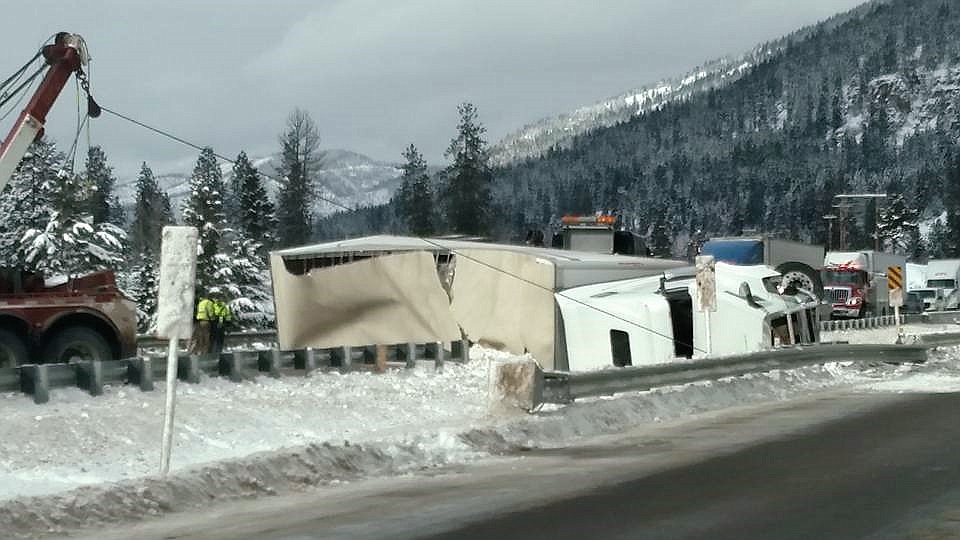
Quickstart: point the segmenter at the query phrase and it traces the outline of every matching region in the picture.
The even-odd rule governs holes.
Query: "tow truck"
[[[585,215],[564,215],[561,220],[561,230],[555,234],[552,243],[552,247],[567,250],[609,254],[615,254],[639,256],[647,256],[651,255],[641,237],[636,233],[618,228],[618,220],[616,216],[607,214]]]
[[[30,363],[65,362],[115,359],[133,356],[136,352],[136,311],[134,303],[122,294],[112,271],[101,271],[82,276],[46,277],[38,273],[16,268],[0,268],[0,368]],[[86,44],[80,35],[62,32],[55,35],[53,42],[42,47],[37,54],[45,64],[23,83],[9,92],[0,94],[0,106],[26,87],[28,83],[45,70],[46,74],[25,108],[0,146],[0,196],[33,142],[42,136],[47,115],[70,77],[76,75],[85,91],[89,88],[84,70],[89,60]],[[88,116],[99,116],[99,108],[88,92]],[[35,60],[31,60],[17,74],[0,84],[0,90],[24,72]]]

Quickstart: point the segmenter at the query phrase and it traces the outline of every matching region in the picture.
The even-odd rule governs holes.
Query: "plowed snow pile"
[[[882,385],[922,374],[931,377],[955,376],[960,387],[960,361],[955,349],[940,354],[931,365],[918,367],[881,364],[862,366],[837,364],[765,373],[587,400],[564,406],[548,405],[535,414],[490,414],[488,384],[491,365],[512,357],[475,347],[468,365],[448,364],[442,374],[429,369],[395,370],[382,375],[321,373],[305,378],[260,379],[239,385],[211,377],[198,385],[179,385],[172,475],[165,480],[152,476],[158,467],[163,391],[144,393],[130,387],[111,387],[105,396],[93,398],[79,391],[53,391],[50,404],[39,406],[23,395],[0,395],[0,531],[18,537],[143,518],[150,515],[209,505],[218,500],[281,493],[366,477],[401,474],[479,459],[523,447],[562,447],[577,438],[617,432],[633,426],[744,404],[785,400],[831,388],[861,388],[865,391],[900,391]]]

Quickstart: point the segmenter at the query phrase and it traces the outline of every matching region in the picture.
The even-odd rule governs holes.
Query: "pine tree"
[[[136,198],[134,206],[134,213],[129,232],[129,250],[135,257],[146,253],[156,257],[160,252],[160,247],[162,227],[173,222],[169,198],[166,193],[161,190],[150,168],[145,161],[142,165],[137,181]]]
[[[259,244],[264,247],[269,247],[273,242],[273,232],[276,226],[273,206],[264,187],[260,174],[249,160],[245,152],[241,152],[238,156],[233,169],[233,176],[231,184],[231,190],[235,195],[237,210],[235,214],[233,226],[248,240]]]
[[[429,236],[435,233],[433,214],[433,196],[426,163],[423,157],[414,145],[410,144],[402,154],[406,161],[402,168],[402,183],[397,195],[396,204],[401,216],[411,233],[417,236]]]
[[[110,223],[120,226],[124,225],[124,212],[114,191],[116,180],[113,174],[113,169],[107,163],[107,156],[100,146],[91,146],[88,151],[85,167],[86,182],[92,189],[89,199],[89,210],[95,223]]]
[[[960,152],[951,157],[945,172],[943,204],[946,211],[946,234],[940,246],[947,257],[960,256],[960,242],[956,239],[960,238]]]
[[[183,224],[197,228],[200,235],[200,248],[197,261],[197,284],[203,290],[217,284],[214,275],[216,268],[215,259],[223,244],[226,228],[226,219],[223,207],[224,184],[222,173],[212,148],[208,147],[202,150],[190,179],[190,193],[184,204],[182,212]]]
[[[228,298],[231,309],[235,316],[235,320],[242,328],[262,328],[273,323],[273,303],[268,271],[265,260],[261,255],[261,245],[239,235],[230,242],[225,252],[219,253],[214,257],[215,267],[213,279]]]
[[[135,302],[137,310],[138,331],[142,333],[151,332],[156,324],[158,273],[158,267],[153,257],[146,256],[135,259],[137,263],[121,274],[119,281],[125,294]]]
[[[662,213],[654,223],[650,236],[649,242],[650,248],[654,256],[665,258],[672,256],[672,243],[668,228],[666,217]]]
[[[12,267],[26,267],[21,248],[23,239],[28,231],[38,229],[45,226],[50,215],[49,193],[45,186],[57,180],[57,172],[63,164],[64,156],[56,150],[55,145],[44,139],[32,143],[29,151],[22,160],[0,198],[0,212],[5,217],[0,223],[0,265]]]
[[[25,232],[20,245],[20,259],[30,268],[38,270],[47,275],[79,276],[96,270],[117,269],[122,261],[124,231],[110,222],[96,223],[91,214],[84,211],[84,207],[75,203],[83,198],[84,183],[82,178],[62,170],[54,179],[49,179],[41,186],[43,197],[49,204],[49,214],[44,223]]]
[[[491,192],[492,174],[488,161],[486,142],[482,137],[486,130],[479,122],[476,107],[470,103],[463,103],[457,108],[460,118],[457,128],[459,133],[451,141],[445,155],[454,160],[445,171],[446,182],[443,192],[443,203],[448,223],[453,232],[469,235],[484,235],[489,230],[492,198]]]
[[[314,177],[319,166],[320,156],[318,152],[320,140],[318,128],[307,112],[296,108],[288,117],[285,131],[280,135],[281,151],[278,172],[282,179],[278,191],[276,212],[277,224],[276,242],[282,247],[305,244],[310,240],[313,234],[313,217],[310,203],[314,194]]]
[[[886,251],[891,252],[908,254],[912,250],[917,236],[919,212],[908,206],[903,193],[895,193],[890,196],[889,203],[881,210],[877,227],[877,232]]]
[[[927,254],[931,259],[940,259],[948,257],[951,243],[947,226],[944,224],[942,219],[936,219],[932,225],[926,242]]]

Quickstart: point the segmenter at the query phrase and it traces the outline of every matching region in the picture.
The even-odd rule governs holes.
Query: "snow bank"
[[[4,538],[27,538],[39,534],[60,533],[70,530],[123,521],[138,521],[151,516],[207,506],[218,501],[275,494],[370,476],[394,475],[471,459],[478,454],[455,436],[412,437],[402,442],[363,445],[343,444],[313,444],[292,450],[260,454],[181,471],[165,479],[149,477],[115,483],[82,487],[63,494],[43,497],[23,497],[5,501],[0,508],[0,527],[4,532]]]
[[[863,386],[862,390],[869,392],[918,393],[945,393],[960,392],[960,347],[944,347],[931,351],[929,359],[926,364],[910,370],[902,377],[887,380],[879,381]]]
[[[255,453],[311,444],[400,440],[412,433],[437,432],[476,423],[485,417],[487,409],[487,367],[494,356],[477,350],[467,366],[447,362],[443,374],[426,367],[377,375],[369,373],[319,373],[306,378],[259,379],[239,385],[217,377],[203,380],[200,385],[178,384],[177,415],[171,469],[175,471],[220,460],[234,459]],[[0,408],[5,419],[0,424],[0,498],[53,493],[80,486],[148,476],[158,471],[165,385],[159,383],[157,391],[144,393],[127,386],[107,388],[104,396],[94,398],[77,389],[53,390],[50,403],[39,407],[23,394],[0,394]]]
[[[866,367],[845,363],[831,363],[821,366],[813,366],[791,370],[782,370],[687,384],[582,400],[566,406],[545,405],[539,413],[513,422],[508,425],[475,429],[465,434],[464,438],[481,447],[494,450],[521,447],[563,447],[578,439],[616,433],[635,426],[686,417],[698,413],[753,403],[782,401],[828,389],[869,384],[904,372],[911,368],[884,364]]]

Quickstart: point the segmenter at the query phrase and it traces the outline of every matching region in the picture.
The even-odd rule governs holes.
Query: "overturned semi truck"
[[[530,353],[545,370],[575,370],[669,362],[672,358],[741,353],[791,343],[817,342],[816,300],[794,289],[779,293],[780,275],[766,267],[740,267],[717,264],[718,312],[709,318],[694,310],[694,278],[687,262],[452,240],[386,236],[373,236],[272,252],[271,262],[279,342],[283,350],[458,340],[463,338],[516,354]],[[707,319],[710,323],[711,347],[707,350]]]

